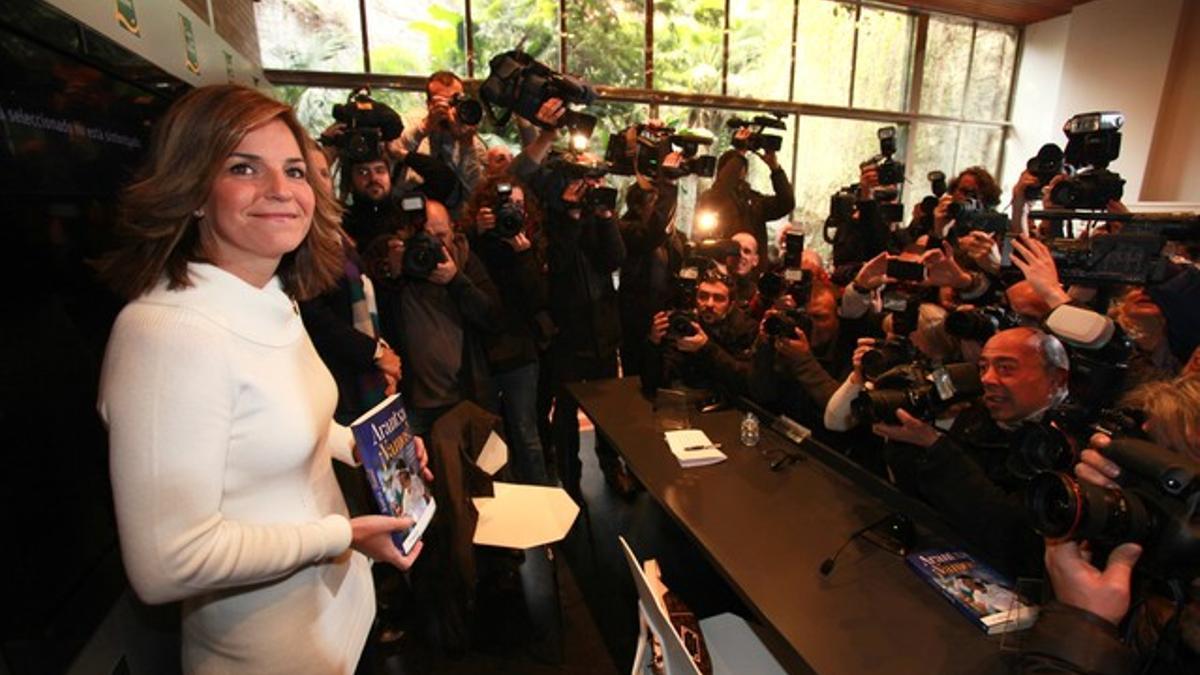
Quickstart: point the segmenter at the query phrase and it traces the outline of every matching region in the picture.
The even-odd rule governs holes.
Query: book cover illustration
[[[996,634],[1028,628],[1037,618],[1037,607],[1027,602],[1015,592],[1012,582],[960,549],[938,549],[915,552],[906,556],[906,561],[925,581],[938,590],[965,615],[988,634]]]
[[[416,456],[414,437],[407,421],[407,414],[399,393],[385,399],[350,425],[357,445],[359,456],[381,513],[412,518],[415,524],[411,528],[393,533],[393,539],[404,554],[408,554],[422,535],[436,511],[436,503],[420,475],[420,468]]]

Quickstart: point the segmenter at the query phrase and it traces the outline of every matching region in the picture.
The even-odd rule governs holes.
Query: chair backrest
[[[630,568],[639,597],[639,609],[662,648],[665,673],[669,675],[701,675],[684,646],[678,634],[673,627],[665,611],[652,591],[641,565],[622,535],[618,539]]]

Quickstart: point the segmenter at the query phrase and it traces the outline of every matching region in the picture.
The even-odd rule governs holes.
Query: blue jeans
[[[502,373],[493,374],[501,402],[509,450],[509,462],[514,478],[521,483],[541,485],[549,485],[537,421],[538,362],[534,362]]]

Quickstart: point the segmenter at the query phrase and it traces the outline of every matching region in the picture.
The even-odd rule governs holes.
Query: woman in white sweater
[[[382,515],[350,519],[332,472],[330,457],[353,464],[351,433],[332,421],[337,394],[334,382],[306,335],[294,301],[318,294],[341,272],[338,209],[328,189],[309,172],[303,150],[306,136],[290,108],[249,88],[218,86],[194,90],[175,103],[156,129],[150,155],[138,178],[124,193],[119,245],[100,271],[130,301],[113,327],[102,374],[99,408],[109,427],[112,483],[124,562],[133,589],[148,603],[183,601],[183,667],[187,673],[353,673],[373,620],[375,602],[368,557],[407,569],[421,549],[402,557],[389,534],[409,523]]]

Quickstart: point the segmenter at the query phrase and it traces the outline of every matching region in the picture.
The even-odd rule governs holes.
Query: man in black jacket
[[[479,334],[495,330],[498,323],[498,300],[497,291],[482,262],[470,251],[466,238],[453,230],[448,210],[438,202],[427,199],[424,231],[438,240],[443,248],[444,259],[425,279],[403,269],[404,242],[398,238],[389,239],[389,279],[380,279],[380,318],[383,337],[398,350],[406,366],[401,383],[414,433],[424,434],[439,416],[462,400],[471,400],[493,411],[495,407]]]
[[[796,204],[791,185],[774,152],[757,154],[771,169],[770,175],[774,194],[769,196],[753,190],[747,181],[749,162],[743,151],[729,150],[718,159],[716,180],[697,200],[697,213],[710,212],[715,216],[715,227],[706,231],[697,231],[697,237],[728,238],[738,232],[750,232],[757,241],[761,268],[765,265],[768,243],[767,222],[788,216]]]
[[[1034,471],[1018,456],[1013,456],[1022,437],[1022,423],[1038,420],[1065,395],[1069,366],[1065,349],[1057,339],[1035,328],[1020,327],[998,332],[985,344],[980,359],[980,376],[983,387],[983,399],[959,415],[946,435],[902,409],[896,413],[900,425],[875,424],[872,429],[883,438],[909,445],[897,446],[889,461],[896,464],[897,473],[915,475],[919,494],[943,513],[958,532],[1005,572],[1035,575],[1041,570],[1042,544],[1029,523],[1024,503],[1024,489]]]
[[[748,353],[755,340],[756,326],[732,301],[732,281],[714,266],[703,272],[696,289],[696,320],[690,323],[692,335],[670,335],[670,312],[663,311],[655,314],[649,333],[642,384],[645,391],[652,393],[659,387],[683,386],[692,389],[709,390],[727,397],[746,394],[749,370]]]

